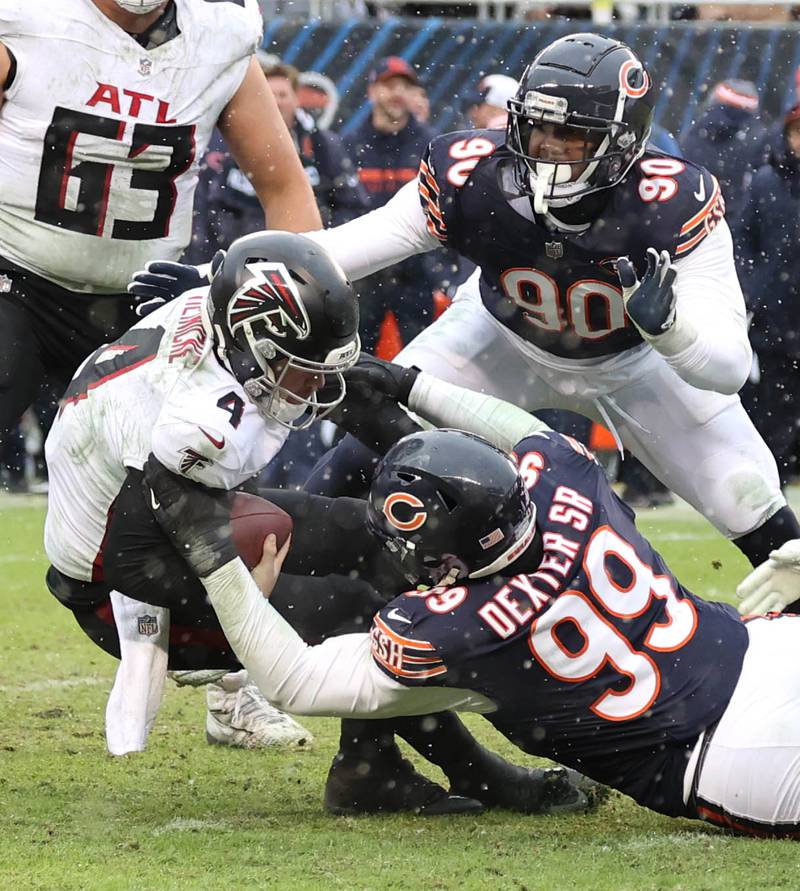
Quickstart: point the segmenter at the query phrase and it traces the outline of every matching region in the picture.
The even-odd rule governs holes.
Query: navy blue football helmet
[[[405,576],[412,584],[440,584],[446,577],[450,583],[460,578],[478,578],[498,573],[523,553],[535,538],[535,507],[511,457],[479,436],[456,430],[433,430],[410,434],[399,441],[386,454],[376,470],[369,492],[367,514],[369,529],[382,540]]]
[[[546,212],[548,204],[557,207],[571,204],[592,193],[618,184],[645,148],[650,132],[653,114],[650,77],[635,53],[622,42],[596,34],[580,33],[563,37],[543,49],[524,71],[515,97],[509,101],[507,145],[514,156],[516,185],[520,192],[533,197],[536,212]],[[545,129],[583,144],[583,151],[569,160],[536,156],[536,131]]]

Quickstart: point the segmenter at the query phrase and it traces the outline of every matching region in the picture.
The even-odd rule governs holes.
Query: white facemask
[[[115,0],[118,6],[130,13],[137,15],[145,15],[153,12],[163,4],[165,0]]]

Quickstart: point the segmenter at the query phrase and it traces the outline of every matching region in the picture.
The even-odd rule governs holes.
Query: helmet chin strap
[[[535,163],[530,175],[530,179],[534,197],[533,201],[535,213],[542,215],[546,214],[551,202],[551,195],[553,186],[566,184],[571,181],[571,170],[570,165],[554,163]]]
[[[536,176],[532,170],[530,177],[534,196],[534,211],[538,214],[542,215],[546,214],[548,207],[548,201],[545,196],[550,190],[553,180],[553,167],[549,165],[537,165]]]

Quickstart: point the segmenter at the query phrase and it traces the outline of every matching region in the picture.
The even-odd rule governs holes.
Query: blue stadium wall
[[[264,47],[301,69],[323,72],[335,80],[341,95],[338,129],[344,132],[361,122],[368,113],[365,97],[368,70],[375,57],[398,54],[414,65],[426,83],[431,101],[433,126],[441,132],[461,126],[461,97],[483,73],[502,72],[518,77],[529,60],[543,45],[567,33],[587,29],[588,22],[554,22],[523,25],[507,23],[479,23],[473,20],[391,18],[377,23],[356,18],[336,23],[314,21],[303,25],[278,18],[266,24]],[[646,25],[612,26],[599,30],[631,45],[643,59],[659,88],[654,119],[680,138],[692,124],[709,87],[721,79],[737,77],[753,81],[760,92],[764,115],[774,119],[794,103],[794,71],[800,64],[800,31],[795,28],[750,28],[677,23],[662,27]]]

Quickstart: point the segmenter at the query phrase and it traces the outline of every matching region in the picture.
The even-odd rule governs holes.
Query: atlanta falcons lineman
[[[32,401],[46,372],[63,388],[86,355],[137,321],[125,287],[132,273],[154,259],[177,260],[189,241],[198,163],[217,124],[241,167],[251,173],[253,184],[269,218],[268,226],[291,231],[321,225],[316,205],[285,126],[254,57],[264,28],[257,0],[0,0],[0,192],[0,440]]]

